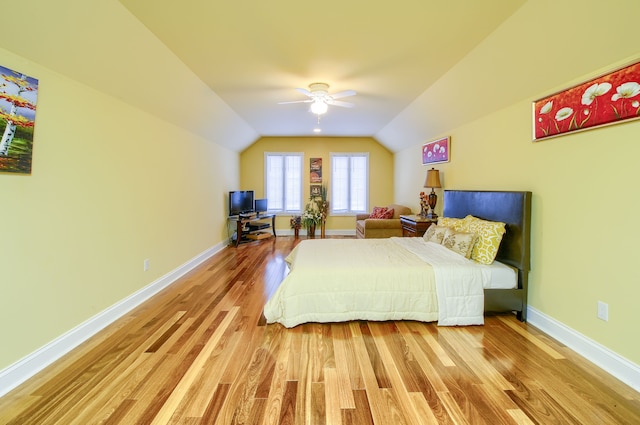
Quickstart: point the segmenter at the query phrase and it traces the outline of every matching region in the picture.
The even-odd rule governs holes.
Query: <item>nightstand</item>
[[[422,237],[431,224],[437,223],[437,219],[431,219],[419,216],[420,215],[400,215],[400,218],[402,227],[403,237]]]

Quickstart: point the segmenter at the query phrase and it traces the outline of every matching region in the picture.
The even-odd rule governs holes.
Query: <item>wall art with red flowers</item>
[[[573,132],[610,124],[615,124],[625,121],[640,118],[640,61],[597,78],[533,102],[533,140],[536,141]]]
[[[447,162],[451,161],[450,160],[450,137],[446,137],[436,140],[423,144],[422,149],[422,163],[423,165]]]

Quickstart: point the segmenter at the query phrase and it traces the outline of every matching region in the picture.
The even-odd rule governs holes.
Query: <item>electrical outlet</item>
[[[149,269],[149,259],[145,259],[143,265],[143,269],[144,271],[148,271]]]
[[[608,304],[601,301],[598,301],[597,306],[597,315],[599,319],[606,321],[608,321]]]

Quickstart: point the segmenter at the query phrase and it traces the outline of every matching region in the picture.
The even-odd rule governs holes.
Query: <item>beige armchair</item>
[[[408,215],[412,214],[411,209],[401,205],[395,204],[391,204],[386,207],[389,208],[394,208],[394,214],[392,219],[369,219],[370,214],[356,214],[356,238],[360,239],[365,238],[386,238],[394,236],[399,236],[400,238],[403,234],[400,219],[400,215]]]

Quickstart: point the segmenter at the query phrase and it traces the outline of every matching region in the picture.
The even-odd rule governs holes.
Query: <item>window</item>
[[[269,212],[274,213],[300,213],[302,210],[302,173],[303,153],[275,153],[265,152],[265,192],[268,203]]]
[[[350,214],[363,213],[368,210],[368,167],[369,157],[368,153],[331,153],[331,196],[330,205],[332,214]]]

